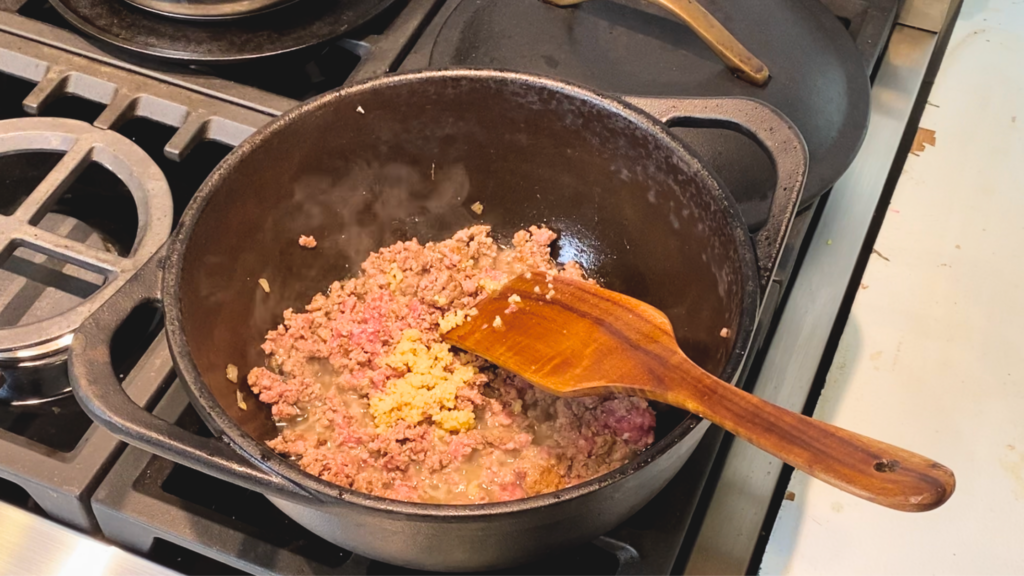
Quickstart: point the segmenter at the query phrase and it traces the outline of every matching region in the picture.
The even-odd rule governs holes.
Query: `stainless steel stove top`
[[[309,60],[275,64],[256,75],[251,68],[188,67],[138,59],[118,53],[81,36],[43,0],[0,0],[0,120],[21,119],[0,124],[0,187],[29,199],[8,212],[0,200],[0,245],[7,246],[0,270],[0,384],[64,390],[61,341],[107,290],[113,290],[166,235],[204,177],[229,150],[270,119],[314,94],[408,67],[405,58],[451,0],[406,0],[365,28],[331,43]],[[0,409],[0,572],[51,572],[89,564],[99,573],[160,573],[169,569],[189,573],[361,573],[402,571],[351,555],[292,524],[262,497],[120,443],[85,418],[71,397],[32,407]],[[744,386],[792,408],[802,408],[866,230],[941,28],[915,1],[907,4],[897,18],[897,0],[823,0],[846,24],[869,69],[876,71],[871,124],[863,152],[829,197],[798,215],[783,262],[768,294],[753,349],[761,350],[742,375]],[[742,572],[746,570],[771,503],[782,464],[761,459],[738,443],[720,452],[721,432],[709,432],[678,478],[632,520],[601,539],[515,572],[670,573]],[[163,417],[195,431],[204,430],[177,383],[155,313],[140,312],[113,348],[130,396]],[[97,152],[124,159],[115,174],[84,175]],[[22,360],[2,358],[21,349],[47,361],[30,377]],[[850,239],[841,256],[820,253],[823,235]],[[25,144],[26,134],[61,134],[63,143],[45,146]],[[71,151],[61,159],[3,154],[16,150]],[[131,199],[111,219],[87,210],[101,201],[113,206]],[[46,315],[57,318],[46,331],[16,329]],[[802,359],[790,367],[783,361],[789,353]],[[97,190],[115,190],[111,197],[95,196]]]

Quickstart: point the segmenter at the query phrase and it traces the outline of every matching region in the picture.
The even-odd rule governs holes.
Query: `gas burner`
[[[0,273],[0,296],[4,297],[0,314],[7,325],[0,329],[0,367],[5,368],[0,398],[6,404],[32,403],[67,391],[66,378],[52,378],[54,365],[60,362],[78,326],[127,280],[169,238],[173,208],[171,192],[163,173],[147,154],[123,136],[74,120],[55,118],[26,118],[0,122],[0,156],[46,152],[63,154],[42,181],[21,202],[0,213],[0,254],[5,268]],[[137,206],[137,232],[125,255],[104,244],[97,233],[78,220],[51,211],[73,183],[93,162],[102,166],[123,182]],[[17,377],[11,370],[19,367]]]
[[[191,62],[220,63],[236,62],[285,53],[321,44],[346,32],[365,22],[386,8],[394,0],[361,0],[296,2],[269,12],[234,19],[199,22],[168,18],[120,0],[51,0],[53,4],[64,17],[81,30],[115,46],[134,52],[165,59]]]
[[[249,16],[258,13],[276,9],[297,0],[207,0],[203,1],[177,0],[125,0],[141,8],[166,16],[175,18],[201,20],[220,19],[230,19]]]

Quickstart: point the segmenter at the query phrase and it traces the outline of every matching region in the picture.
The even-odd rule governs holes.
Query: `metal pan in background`
[[[135,53],[169,60],[210,64],[240,62],[290,52],[319,44],[345,33],[369,20],[389,6],[395,0],[305,0],[280,7],[269,12],[228,20],[216,20],[200,22],[171,18],[140,8],[122,0],[50,0],[51,4],[70,22],[85,33],[114,46]]]
[[[164,457],[262,493],[292,518],[326,540],[371,558],[413,568],[443,571],[477,571],[519,564],[563,546],[585,542],[613,528],[642,507],[676,475],[708,427],[704,420],[673,408],[660,412],[655,444],[627,464],[607,474],[562,490],[515,501],[463,506],[421,504],[384,499],[324,482],[272,452],[264,443],[278,433],[269,411],[246,387],[226,380],[225,365],[263,366],[266,358],[259,346],[285,308],[301,306],[333,280],[355,273],[370,252],[400,240],[437,241],[471,224],[485,222],[499,241],[508,242],[517,230],[541,222],[560,234],[558,258],[577,260],[606,286],[659,306],[672,321],[681,347],[698,364],[729,381],[736,376],[750,345],[763,293],[777,263],[806,177],[807,153],[797,129],[772,107],[749,99],[617,99],[557,80],[500,71],[455,70],[388,77],[323,95],[292,110],[257,131],[227,156],[197,192],[169,244],[76,332],[69,363],[75,395],[92,418],[122,439]],[[156,301],[164,305],[167,337],[179,377],[214,438],[201,438],[156,417],[131,402],[113,372],[106,344],[118,326],[138,304]],[[758,140],[779,173],[769,224],[753,237],[721,185],[664,126],[669,120],[743,130]],[[301,233],[317,237],[317,251],[303,251],[295,243]],[[255,281],[267,278],[273,290],[266,294]],[[241,390],[249,410],[240,410],[236,395]],[[481,216],[469,209],[478,201],[486,207]]]
[[[298,0],[124,0],[136,6],[166,17],[177,18],[189,20],[210,20],[242,18],[281,7]]]
[[[401,71],[458,67],[501,68],[554,77],[589,86],[607,93],[678,97],[708,97],[741,96],[759,99],[775,107],[794,123],[806,141],[810,157],[810,170],[803,198],[804,207],[830,188],[849,167],[867,131],[870,85],[862,56],[836,16],[818,0],[699,0],[702,4],[742,45],[767,66],[772,78],[764,87],[756,87],[734,76],[695,33],[666,10],[646,0],[591,0],[570,8],[553,7],[539,0],[449,0],[401,67]],[[716,173],[740,204],[744,217],[753,231],[766,225],[774,183],[771,162],[749,139],[728,130],[681,128],[675,130],[708,169]]]

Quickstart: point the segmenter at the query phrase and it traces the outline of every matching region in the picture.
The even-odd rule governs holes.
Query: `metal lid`
[[[273,9],[297,1],[295,0],[125,0],[130,3],[141,8],[169,17],[185,19],[225,19],[238,18]]]
[[[341,35],[375,16],[395,0],[321,0],[305,2],[285,2],[272,11],[231,19],[196,19],[170,18],[154,11],[137,9],[138,3],[178,4],[174,0],[51,0],[51,4],[72,24],[84,32],[120,48],[139,54],[179,61],[212,63],[232,63],[284,53],[319,44]]]

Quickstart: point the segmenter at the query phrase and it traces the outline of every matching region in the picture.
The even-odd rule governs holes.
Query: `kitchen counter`
[[[1024,197],[1018,172],[1024,159],[1024,72],[1016,58],[1024,52],[1024,2],[966,0],[919,126],[934,131],[935,142],[909,158],[895,191],[814,414],[818,418],[919,452],[950,466],[957,475],[958,488],[945,507],[923,514],[898,513],[857,499],[800,473],[794,473],[760,568],[762,574],[1004,574],[1024,572],[1024,361],[1024,296],[1024,257]]]

